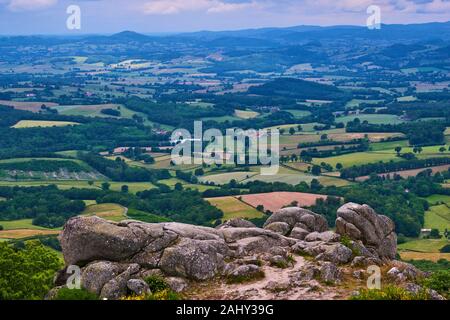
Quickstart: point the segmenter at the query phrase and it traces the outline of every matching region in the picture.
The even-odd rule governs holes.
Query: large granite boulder
[[[327,220],[322,216],[311,211],[302,208],[296,207],[292,207],[288,208],[284,208],[271,215],[267,220],[263,228],[272,229],[271,224],[281,222],[286,223],[289,227],[291,232],[295,227],[301,228],[309,232],[324,232],[328,230]]]
[[[342,236],[346,236],[357,241],[361,241],[368,250],[381,259],[395,259],[397,248],[397,237],[395,231],[395,226],[392,220],[385,216],[379,215],[370,207],[366,205],[361,205],[353,203],[347,203],[337,210],[336,232]]]

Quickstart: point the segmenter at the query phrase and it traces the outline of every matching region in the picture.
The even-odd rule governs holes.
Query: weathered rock
[[[347,236],[354,240],[361,240],[365,247],[370,251],[382,259],[394,259],[396,254],[397,242],[397,238],[395,232],[395,226],[392,220],[385,216],[379,215],[371,208],[366,205],[361,205],[353,203],[348,203],[337,210],[336,231],[338,234]]]
[[[270,224],[266,226],[265,225],[265,229],[269,230],[282,235],[287,235],[291,230],[290,226],[285,222],[274,222]]]
[[[184,238],[176,245],[166,249],[163,254],[160,261],[160,267],[163,272],[172,276],[178,276],[198,280],[205,280],[213,277],[220,272],[220,270],[224,265],[224,256],[228,253],[228,248],[225,243],[226,242],[215,240],[203,240],[203,241]]]
[[[313,232],[307,235],[304,240],[308,242],[316,241],[333,242],[338,242],[340,239],[340,235],[335,233],[332,231],[326,231],[321,233],[317,232]]]
[[[226,221],[225,223],[224,223],[216,227],[216,229],[233,228],[255,228],[256,226],[251,222],[247,220],[238,218],[237,218]]]
[[[126,295],[128,290],[127,284],[133,274],[136,274],[139,270],[139,265],[135,264],[131,264],[125,271],[106,283],[103,287],[99,296],[103,299],[116,300]]]
[[[358,256],[356,256],[352,261],[351,266],[354,267],[367,267],[373,265],[375,265],[380,266],[382,263],[380,259],[372,257]]]
[[[105,261],[91,263],[85,267],[82,273],[81,278],[81,286],[87,290],[98,295],[99,295],[101,291],[105,284],[119,275],[119,274],[125,270],[117,263]]]
[[[171,289],[172,290],[175,292],[179,293],[185,291],[188,286],[188,284],[185,279],[177,277],[166,277],[165,280]]]
[[[330,262],[324,262],[320,268],[320,277],[323,282],[327,283],[331,283],[335,284],[335,283],[339,282],[340,276],[340,272],[338,268],[334,263]]]
[[[264,226],[265,227],[275,222],[286,222],[292,230],[298,223],[301,223],[303,228],[310,232],[316,231],[321,232],[327,231],[328,227],[326,219],[322,216],[305,209],[300,208],[296,207],[282,209],[271,215],[267,220]]]
[[[144,281],[140,279],[129,279],[127,283],[127,287],[130,291],[139,296],[146,294],[150,294],[152,292],[151,291],[147,283]]]
[[[291,232],[289,236],[292,238],[302,240],[304,240],[309,233],[310,232],[300,227],[294,227]]]
[[[122,261],[132,256],[141,250],[145,245],[150,235],[148,231],[133,225],[123,227],[94,216],[95,217],[74,217],[67,222],[60,236],[60,241],[62,248],[66,265],[82,265],[95,260]],[[151,225],[158,231],[162,234],[163,232],[162,227],[158,225]]]
[[[260,276],[262,272],[260,267],[256,265],[241,265],[236,268],[229,273],[229,277],[232,279],[251,279]]]
[[[327,245],[322,245],[323,252],[316,256],[316,260],[323,261],[327,261],[332,262],[338,264],[344,264],[350,262],[352,257],[352,252],[349,248],[339,243],[335,243],[337,244]]]

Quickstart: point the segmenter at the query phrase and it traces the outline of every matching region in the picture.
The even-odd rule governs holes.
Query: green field
[[[446,195],[435,194],[428,197],[425,199],[432,205],[439,205],[443,203],[450,205],[450,196]]]
[[[450,230],[450,208],[445,205],[432,206],[429,211],[425,212],[425,219],[424,228],[429,229],[438,229],[442,234],[446,230]]]
[[[370,152],[357,152],[359,153],[354,153],[337,156],[333,157],[323,158],[314,158],[312,163],[320,165],[323,162],[327,163],[335,167],[337,163],[340,163],[346,168],[350,167],[354,165],[360,165],[369,163],[373,163],[381,161],[387,162],[392,160],[397,161],[401,160],[401,158],[397,157],[395,153],[384,153],[376,152],[378,153]]]
[[[314,158],[312,163],[319,164],[323,162],[330,164],[335,167],[337,163],[341,163],[345,167],[350,167],[354,165],[360,165],[370,163],[375,163],[381,161],[387,162],[391,161],[400,161],[403,159],[396,156],[395,148],[386,148],[386,149],[382,146],[380,150],[376,151],[368,152],[360,152],[325,158]],[[419,159],[423,159],[435,157],[446,156],[450,156],[450,153],[447,151],[442,153],[438,150],[443,146],[431,146],[429,147],[423,147],[423,151],[419,154],[415,154]],[[400,153],[413,153],[413,148],[411,147],[403,147]],[[448,146],[444,146],[447,150],[448,150]],[[397,144],[400,142],[396,142]],[[391,145],[394,146],[395,144]]]
[[[25,120],[21,120],[13,126],[12,127],[12,128],[19,129],[25,128],[46,127],[59,127],[73,125],[79,125],[79,123],[63,121],[43,121]]]
[[[210,198],[206,200],[224,212],[223,222],[235,218],[244,218],[246,219],[259,218],[263,216],[263,214],[252,207],[248,205],[233,197],[223,197],[219,198]]]
[[[295,110],[289,109],[291,110],[286,110],[284,111],[288,112],[294,116],[294,117],[299,118],[305,117],[311,115],[311,113],[310,111],[300,110]]]
[[[236,180],[238,182],[248,179],[256,175],[258,173],[252,172],[231,172],[229,173],[222,173],[204,176],[199,178],[199,181],[203,183],[209,182],[210,183],[212,182],[217,185],[227,184],[228,183],[232,180]]]
[[[0,225],[4,226],[4,230],[12,230],[22,229],[43,230],[53,230],[44,227],[38,226],[32,224],[32,219],[20,219],[22,220],[4,221],[0,221]],[[52,229],[55,230],[60,230],[58,229]]]
[[[408,242],[398,245],[398,249],[401,250],[413,251],[429,253],[439,253],[439,250],[447,244],[449,244],[449,240],[443,239],[419,239],[415,240],[409,241]]]
[[[405,148],[409,146],[409,144],[408,140],[402,140],[400,141],[393,141],[374,143],[370,144],[371,151],[391,150],[394,149],[399,146],[403,148]]]
[[[360,114],[358,115],[351,115],[342,117],[338,117],[336,118],[336,122],[342,122],[346,124],[351,121],[352,121],[357,118],[361,120],[361,122],[366,121],[367,121],[372,124],[396,124],[404,122],[403,120],[399,119],[399,117],[395,115],[385,114]]]
[[[89,185],[88,181],[54,181],[44,180],[42,181],[0,181],[0,186],[24,186],[22,187],[40,186],[55,185],[59,188],[65,190],[73,188],[101,189],[102,181],[95,181],[93,185]],[[134,193],[155,188],[153,184],[145,182],[117,182],[107,181],[111,185],[110,189],[114,191],[120,191],[123,185],[127,185],[129,188],[129,192]]]

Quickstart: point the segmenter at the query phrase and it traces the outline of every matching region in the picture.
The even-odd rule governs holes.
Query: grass
[[[20,129],[25,128],[46,127],[60,127],[74,125],[79,125],[79,123],[63,121],[43,121],[25,120],[21,120],[11,128]]]
[[[350,167],[354,165],[360,165],[370,163],[375,163],[381,161],[387,162],[391,160],[398,161],[402,159],[391,153],[383,153],[363,152],[355,153],[325,158],[314,158],[312,162],[319,165],[323,162],[327,163],[335,167],[337,163],[340,163],[346,168]]]
[[[199,178],[200,183],[201,182],[212,182],[217,185],[221,185],[229,183],[231,180],[235,180],[238,182],[248,179],[256,175],[256,173],[254,172],[249,172],[243,171],[245,172],[237,172],[221,173],[204,176]]]
[[[448,195],[435,194],[428,197],[425,199],[432,205],[436,205],[444,203],[446,204],[450,204],[450,196]]]
[[[391,141],[385,142],[373,143],[370,145],[371,151],[376,151],[389,150],[394,149],[399,146],[403,148],[409,146],[409,144],[408,140],[403,140],[399,141]]]
[[[446,229],[450,231],[450,209],[445,205],[432,206],[429,211],[425,212],[425,219],[424,228],[431,229],[438,229],[442,234]]]
[[[91,216],[96,216],[108,220],[117,222],[126,219],[125,214],[127,210],[124,207],[117,204],[98,204],[96,205],[91,205],[86,208],[82,215]]]
[[[21,220],[5,221],[0,221],[0,225],[4,226],[4,230],[14,230],[23,229],[42,230],[51,230],[49,229],[44,227],[32,225],[32,219],[19,219]]]
[[[86,181],[63,181],[43,180],[41,181],[0,181],[0,186],[21,186],[25,187],[40,186],[55,185],[59,188],[63,190],[74,188],[99,189],[104,181],[94,181],[93,185],[91,185]],[[117,182],[107,181],[111,185],[110,189],[114,191],[121,191],[121,187],[124,185],[128,185],[130,193],[135,193],[155,188],[153,184],[145,182]]]
[[[402,244],[398,245],[398,249],[401,251],[412,251],[426,253],[439,253],[440,249],[444,246],[449,243],[449,241],[445,239],[415,239]]]
[[[399,117],[395,115],[385,114],[360,114],[358,115],[351,115],[342,117],[338,117],[336,118],[336,122],[342,122],[346,124],[351,121],[352,121],[356,118],[358,118],[362,121],[360,122],[367,121],[371,124],[396,124],[404,122]]]
[[[224,212],[224,221],[236,218],[243,218],[247,219],[258,218],[262,218],[263,214],[252,207],[248,205],[233,197],[222,197],[218,198],[210,198],[206,200]]]

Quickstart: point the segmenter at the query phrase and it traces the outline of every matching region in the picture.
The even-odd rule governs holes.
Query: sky
[[[52,34],[110,34],[126,30],[150,34],[188,32],[204,30],[232,30],[267,27],[282,27],[300,25],[365,25],[368,17],[367,8],[373,4],[381,8],[381,23],[388,24],[398,23],[402,24],[409,23],[440,22],[450,21],[450,0],[0,0],[0,35]],[[70,17],[66,9],[71,5],[77,5],[80,9],[81,28],[73,30],[67,28],[66,20]]]

